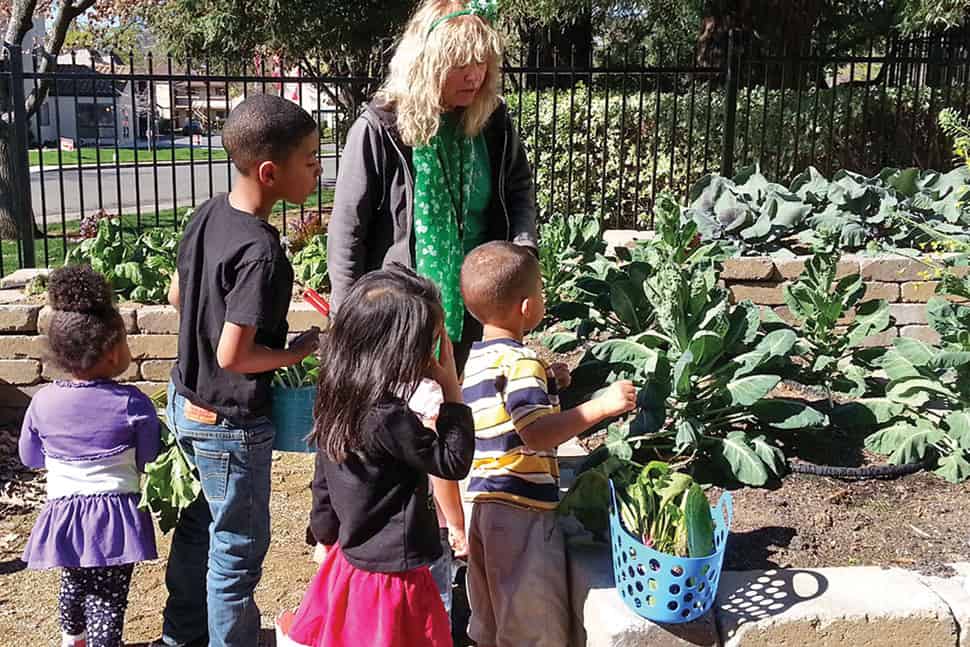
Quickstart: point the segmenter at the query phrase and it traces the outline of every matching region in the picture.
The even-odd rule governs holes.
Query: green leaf
[[[716,439],[716,450],[719,456],[728,466],[733,477],[742,483],[754,486],[763,486],[768,480],[770,475],[763,461],[749,444],[746,434],[740,431],[730,432],[725,439]]]
[[[687,450],[698,446],[702,436],[700,429],[701,425],[696,419],[690,418],[681,418],[676,421],[675,427],[676,432],[674,448],[676,452],[681,453]]]
[[[608,477],[598,468],[581,473],[557,506],[557,512],[562,515],[573,515],[591,532],[601,535],[607,532],[609,525],[609,511],[610,502]]]
[[[834,424],[843,429],[872,429],[885,424],[902,414],[905,409],[903,404],[883,398],[867,398],[837,406],[831,413],[831,418]]]
[[[912,364],[917,367],[927,366],[937,354],[936,349],[922,341],[907,337],[900,337],[895,340],[893,345],[895,351]]]
[[[698,483],[693,483],[689,489],[684,499],[683,510],[683,521],[685,525],[688,545],[688,556],[693,558],[711,556],[715,551],[714,541],[714,525],[709,503]]]
[[[731,404],[738,406],[750,406],[767,395],[782,379],[777,375],[753,375],[731,381],[725,386],[731,397]]]
[[[939,382],[921,377],[914,377],[892,382],[887,392],[888,399],[914,407],[919,407],[926,403],[934,396],[954,399],[958,399],[954,393]]]
[[[786,460],[784,455],[780,448],[775,445],[770,443],[763,434],[749,440],[756,453],[762,461],[768,468],[774,476],[780,476],[784,473],[786,465]]]
[[[793,330],[776,330],[767,334],[758,344],[754,350],[765,354],[766,358],[775,357],[781,357],[787,355],[791,350],[797,340],[797,336]]]
[[[829,425],[829,420],[827,416],[808,405],[800,401],[778,398],[760,399],[752,405],[752,413],[761,421],[776,429],[791,430],[823,427]]]
[[[691,351],[687,350],[681,356],[676,363],[673,369],[674,391],[677,395],[682,397],[688,395],[691,390],[691,379],[693,375],[694,359]]]
[[[970,461],[968,461],[963,452],[954,452],[954,453],[941,457],[938,462],[938,467],[935,471],[935,473],[951,483],[960,483],[970,478]]]
[[[652,373],[655,368],[659,354],[657,350],[625,339],[615,339],[597,344],[590,351],[592,356],[604,362],[612,364],[626,364],[641,369],[646,374]]]
[[[632,457],[633,449],[627,439],[630,434],[630,428],[626,425],[615,424],[608,427],[606,442],[606,446],[611,455],[622,460],[630,460]]]
[[[611,303],[614,311],[623,323],[630,327],[633,331],[637,332],[642,329],[641,323],[637,313],[635,294],[636,288],[632,282],[628,281],[619,281],[611,285],[610,290]]]
[[[961,449],[970,451],[970,411],[964,410],[952,412],[946,417],[946,422],[948,430],[948,434],[958,445]]]
[[[883,300],[874,300],[859,305],[856,309],[856,316],[848,331],[849,346],[854,347],[860,346],[866,338],[884,331],[889,327],[891,320],[889,304]]]
[[[576,334],[572,333],[568,333],[558,332],[545,335],[542,339],[542,344],[551,351],[555,353],[568,353],[578,347],[580,340]]]

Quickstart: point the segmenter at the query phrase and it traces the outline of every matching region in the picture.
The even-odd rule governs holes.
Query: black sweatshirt
[[[348,561],[357,568],[372,572],[401,572],[430,564],[442,554],[437,521],[429,496],[428,475],[458,481],[468,475],[474,455],[474,426],[471,410],[463,404],[445,403],[441,405],[435,432],[427,429],[401,399],[391,399],[377,406],[364,419],[364,435],[371,439],[366,448],[350,454],[343,463],[335,463],[322,451],[318,451],[312,488],[313,504],[310,516],[310,529],[316,541],[328,545],[338,543]]]

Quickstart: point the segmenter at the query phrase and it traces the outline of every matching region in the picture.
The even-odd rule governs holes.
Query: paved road
[[[43,173],[31,173],[32,202],[36,221],[42,224],[45,212],[48,223],[60,222],[62,212],[66,220],[73,220],[102,208],[111,213],[135,213],[137,204],[141,205],[142,213],[154,213],[156,206],[161,210],[191,205],[200,203],[212,195],[228,191],[232,179],[239,174],[227,161],[199,162],[193,164],[169,164],[129,166],[117,169],[113,166],[103,166],[99,173],[97,168],[71,169],[45,169]],[[324,158],[322,177],[324,186],[332,186],[336,178],[336,161],[331,158]]]

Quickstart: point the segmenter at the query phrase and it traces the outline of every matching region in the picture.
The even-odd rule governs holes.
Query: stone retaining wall
[[[50,309],[42,304],[27,302],[20,289],[0,290],[0,422],[15,422],[19,420],[32,395],[49,381],[63,376],[63,372],[47,358],[45,335],[50,318]],[[131,366],[118,380],[136,386],[148,395],[165,387],[177,352],[178,314],[172,306],[123,304],[119,308],[126,325],[133,360]],[[291,333],[299,333],[315,325],[322,327],[326,322],[307,302],[292,302],[288,318]]]
[[[890,345],[895,337],[904,336],[932,343],[938,342],[938,335],[927,325],[926,303],[934,296],[939,282],[932,280],[929,268],[919,261],[896,255],[869,256],[861,255],[844,255],[837,266],[838,277],[859,272],[867,286],[866,299],[885,299],[889,305],[896,324],[883,334],[869,338],[866,343],[871,346]],[[772,310],[787,321],[793,322],[789,309],[785,306],[783,287],[795,279],[804,271],[806,256],[785,260],[766,257],[740,257],[727,260],[721,278],[730,290],[735,301],[748,300]],[[650,233],[630,230],[611,230],[603,234],[609,249],[632,245],[635,241],[649,238]],[[844,323],[851,323],[851,316]],[[969,268],[956,268],[964,271]]]
[[[46,326],[50,311],[41,305],[27,302],[19,288],[0,290],[0,420],[19,417],[32,395],[45,383],[62,375],[44,356]],[[860,272],[867,285],[867,297],[887,299],[896,324],[884,333],[870,338],[866,343],[873,346],[888,345],[899,335],[931,342],[937,341],[937,336],[927,324],[925,303],[935,295],[937,282],[929,279],[926,266],[915,260],[898,256],[871,257],[847,255],[839,263],[838,276]],[[151,393],[164,386],[177,350],[177,313],[169,306],[122,304],[120,309],[127,326],[134,362],[121,379]],[[802,273],[806,258],[778,260],[766,257],[731,258],[726,262],[722,278],[736,300],[749,300],[773,311],[786,320],[792,319],[784,303],[783,287]],[[322,323],[322,318],[307,303],[293,302],[289,317],[291,332],[299,332]],[[650,234],[633,231],[608,231],[603,235],[611,248],[629,244]],[[5,279],[1,288],[17,284]]]

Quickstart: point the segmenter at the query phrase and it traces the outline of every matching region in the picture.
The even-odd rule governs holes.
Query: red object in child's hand
[[[304,292],[303,297],[305,301],[306,301],[325,317],[328,317],[330,313],[330,307],[328,302],[314,290],[308,287]]]

